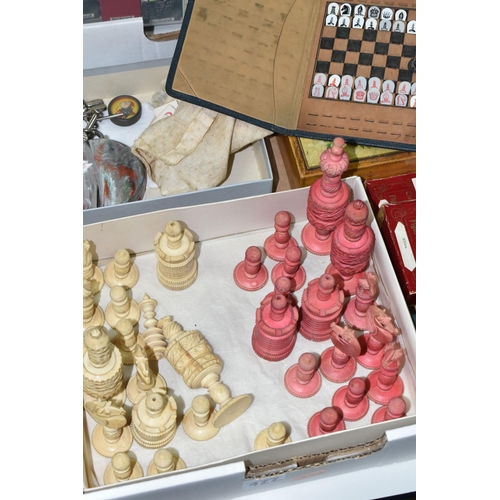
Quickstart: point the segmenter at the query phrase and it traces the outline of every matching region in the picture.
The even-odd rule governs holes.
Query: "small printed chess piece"
[[[111,462],[105,469],[103,480],[105,485],[108,485],[144,477],[143,471],[141,466],[135,459],[131,457],[125,452],[118,452],[112,457]]]
[[[260,450],[273,447],[292,442],[291,437],[287,433],[286,427],[280,422],[274,422],[267,428],[261,431],[257,436],[254,442],[254,451]]]
[[[349,159],[344,150],[344,139],[338,137],[333,140],[332,146],[324,151],[320,157],[319,165],[323,173],[321,178],[314,181],[310,188],[307,204],[307,217],[308,221],[302,230],[301,239],[307,250],[316,255],[329,255],[331,248],[332,231],[342,219],[349,200],[348,186],[341,180],[341,176],[349,168]]]
[[[168,289],[176,291],[184,290],[193,284],[197,277],[198,271],[198,263],[195,257],[195,248],[194,237],[190,230],[182,227],[178,221],[169,221],[165,226],[163,233],[157,233],[154,243],[156,258],[157,256],[157,276],[160,283]]]
[[[288,392],[299,398],[308,398],[313,396],[320,390],[322,383],[321,376],[318,370],[318,363],[316,358],[313,353],[305,353],[299,356],[298,363],[297,363],[289,367],[286,372],[284,378],[284,385]]]
[[[193,399],[191,407],[185,414],[182,421],[182,425],[185,432],[191,439],[198,441],[205,441],[211,439],[216,436],[220,429],[213,424],[215,415],[211,406],[209,397],[205,395],[198,395]]]
[[[400,396],[393,398],[388,402],[386,406],[382,406],[375,411],[372,416],[371,420],[371,424],[400,418],[406,416],[406,403],[404,399]]]
[[[240,416],[249,407],[253,400],[251,394],[245,394],[233,397],[228,387],[220,381],[220,374],[223,368],[222,361],[213,351],[211,347],[201,333],[196,330],[184,331],[181,325],[174,321],[171,316],[165,316],[159,320],[158,325],[162,330],[168,344],[165,353],[165,357],[177,373],[182,376],[185,384],[191,389],[206,388],[213,401],[220,406],[214,416],[214,426],[221,427],[228,424]],[[196,358],[192,357],[196,352]]]
[[[139,342],[144,343],[142,339],[135,331],[133,322],[127,318],[122,318],[116,323],[115,328],[117,334],[113,341],[115,345],[120,351],[124,365],[134,365],[134,359],[133,352],[137,343]]]
[[[244,260],[236,266],[233,272],[233,278],[238,287],[247,291],[254,291],[259,290],[264,287],[268,280],[268,273],[267,268],[261,263],[262,256],[262,252],[258,246],[249,246],[245,252]]]
[[[140,400],[140,395],[153,389],[159,389],[167,392],[167,385],[165,380],[160,374],[153,371],[150,366],[145,347],[136,343],[133,353],[134,362],[136,367],[136,372],[131,377],[126,388],[127,397],[132,404],[136,404]]]
[[[83,375],[84,402],[94,399],[112,399],[117,406],[121,407],[125,401],[125,389],[123,383],[123,367],[122,358],[118,348],[112,344],[108,335],[102,327],[90,327],[84,331]]]
[[[271,300],[261,304],[256,313],[256,322],[252,334],[252,347],[255,353],[260,357],[268,361],[280,361],[289,356],[296,342],[299,313],[297,307],[293,307],[284,295],[277,293],[273,293]]]
[[[362,331],[367,330],[367,325],[366,314],[369,307],[374,304],[378,291],[377,278],[374,272],[365,272],[364,277],[359,279],[356,288],[355,297],[350,300],[344,312],[343,318],[346,323],[353,328]]]
[[[186,468],[186,465],[183,459],[178,456],[174,454],[168,449],[163,448],[157,450],[154,455],[152,460],[149,465],[147,469],[147,476],[150,476],[176,470],[181,470]]]
[[[354,330],[348,327],[338,325],[332,322],[332,333],[331,338],[334,345],[322,352],[320,359],[320,370],[322,375],[328,380],[335,383],[342,383],[347,381],[353,377],[357,369],[356,357],[361,353],[361,347],[357,338]]]
[[[144,294],[143,300],[138,305],[145,318],[144,323],[145,330],[142,334],[142,336],[146,345],[146,350],[149,358],[152,359],[158,360],[164,357],[164,352],[167,345],[166,340],[161,329],[158,326],[155,309],[157,305],[157,301]]]
[[[361,200],[356,200],[349,203],[345,210],[344,219],[337,225],[332,234],[332,242],[330,256],[331,263],[327,268],[326,272],[333,275],[338,286],[343,289],[346,295],[354,294],[359,278],[363,278],[363,273],[369,265],[374,246],[374,234],[367,222],[369,212],[366,203]]]
[[[139,271],[136,264],[131,261],[130,253],[125,249],[118,249],[114,255],[114,259],[107,264],[104,270],[104,279],[106,283],[110,288],[117,285],[124,287],[126,289],[130,289],[137,284],[139,277]]]
[[[363,418],[368,412],[370,404],[366,394],[367,390],[366,380],[360,377],[355,377],[350,380],[348,384],[338,389],[334,394],[332,398],[332,407],[333,407],[340,411],[345,421],[357,421]]]
[[[343,430],[345,430],[345,424],[341,416],[337,410],[332,407],[327,407],[322,410],[314,414],[310,419],[307,426],[307,432],[309,437],[313,437],[331,433]]]
[[[98,326],[102,327],[104,324],[104,313],[102,309],[94,302],[94,296],[91,290],[91,282],[84,278],[83,281],[83,328],[84,330],[92,326]]]
[[[404,360],[404,354],[403,350],[392,345],[386,347],[379,369],[371,372],[367,376],[369,387],[367,395],[374,402],[381,405],[387,405],[390,400],[395,397],[402,396],[404,389],[404,384],[399,374],[401,368]]]
[[[264,249],[268,257],[279,262],[284,261],[286,249],[291,246],[298,246],[297,240],[290,235],[291,217],[290,212],[284,211],[280,211],[275,215],[274,222],[275,233],[272,235],[267,237],[264,243]]]
[[[175,400],[172,396],[168,396],[165,390],[155,389],[140,394],[138,400],[134,405],[132,411],[132,433],[135,440],[142,446],[149,449],[161,448],[167,444],[174,438],[177,428],[177,405]]]
[[[110,303],[106,306],[105,313],[105,320],[111,328],[115,328],[120,319],[126,318],[130,320],[134,326],[137,324],[140,318],[140,310],[136,301],[128,297],[126,289],[119,285],[111,287],[110,294]]]
[[[300,313],[299,333],[305,338],[312,341],[319,342],[327,340],[331,338],[332,328],[331,324],[339,322],[344,304],[344,292],[337,287],[333,276],[326,273],[320,277],[310,281],[302,296],[301,304],[299,309]]]
[[[130,428],[127,424],[126,412],[124,408],[116,406],[112,401],[100,400],[86,402],[84,406],[89,414],[97,423],[92,433],[92,443],[96,451],[101,455],[105,457],[111,458],[118,452],[126,452],[132,447],[133,439]]]
[[[104,284],[104,278],[101,269],[94,264],[92,259],[92,255],[90,249],[90,242],[87,240],[83,240],[83,278],[89,281],[92,294],[95,295],[101,290]]]
[[[306,283],[306,274],[305,270],[301,264],[302,256],[302,251],[298,246],[296,247],[292,246],[287,248],[285,254],[285,260],[275,265],[271,272],[271,277],[273,285],[280,276],[285,276],[291,279],[291,291],[297,291]]]
[[[358,363],[362,366],[371,370],[379,368],[384,352],[384,347],[389,344],[395,341],[395,337],[401,332],[394,324],[391,316],[380,306],[374,304],[368,307],[366,315],[366,325],[368,333],[359,338],[362,346],[362,352],[357,358]]]

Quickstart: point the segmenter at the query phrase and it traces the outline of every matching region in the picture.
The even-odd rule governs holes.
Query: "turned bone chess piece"
[[[149,391],[153,389],[159,389],[167,392],[167,385],[165,380],[159,373],[155,373],[151,368],[149,364],[149,360],[146,353],[146,349],[141,344],[136,344],[133,352],[133,356],[136,368],[136,372],[131,377],[126,388],[127,397],[132,404],[138,403],[141,394]]]
[[[369,265],[374,245],[374,234],[372,228],[367,224],[368,210],[366,203],[359,199],[349,203],[346,208],[343,220],[338,224],[332,233],[332,237],[330,257],[331,264],[327,267],[326,271],[334,276],[339,287],[343,289],[346,295],[354,294],[359,277],[363,278],[363,273]]]
[[[207,389],[210,396],[219,407],[214,416],[214,426],[221,427],[228,424],[240,416],[252,404],[252,396],[246,393],[232,398],[229,388],[220,381],[220,374],[223,368],[222,361],[213,351],[211,347],[199,331],[195,330],[184,331],[181,325],[172,320],[171,315],[159,319],[158,326],[162,329],[168,345],[164,355],[176,372],[182,376],[185,383],[191,389],[203,388]]]
[[[150,476],[176,470],[181,470],[187,468],[184,460],[167,449],[160,449],[155,452],[152,460],[149,465],[147,469],[147,476]]]
[[[153,389],[145,393],[140,394],[137,401],[132,410],[132,433],[135,440],[142,446],[149,449],[161,448],[167,444],[174,438],[177,428],[177,405],[175,400],[172,396],[168,396],[165,390],[157,389]]]
[[[308,437],[313,437],[338,431],[345,430],[345,424],[341,416],[337,410],[332,407],[327,407],[311,416],[307,426]]]
[[[254,442],[254,451],[256,451],[292,442],[291,437],[287,434],[286,427],[280,422],[274,422],[267,428],[261,431],[257,436]]]
[[[307,339],[317,342],[324,341],[330,339],[332,331],[331,323],[338,323],[344,306],[344,292],[337,287],[333,276],[326,273],[320,277],[309,282],[308,286],[303,293],[300,308],[300,313],[301,317],[299,325],[299,333]]]
[[[168,289],[176,291],[184,290],[193,284],[197,277],[198,271],[198,265],[195,255],[195,247],[193,235],[189,229],[185,228],[183,229],[178,221],[170,221],[165,226],[163,233],[157,233],[154,243],[156,258],[157,256],[157,276],[161,284]]]
[[[406,414],[406,403],[404,399],[400,396],[393,398],[388,402],[386,406],[382,406],[376,410],[373,414],[371,419],[371,423],[377,423],[404,417]]]
[[[135,331],[133,322],[127,318],[122,318],[116,323],[115,328],[117,334],[113,342],[114,344],[120,351],[124,365],[134,365],[134,359],[133,352],[137,343],[143,343],[143,341],[139,335]]]
[[[260,357],[268,361],[280,361],[289,356],[295,344],[297,335],[297,327],[299,316],[297,307],[293,307],[284,295],[277,293],[273,293],[271,300],[262,303],[256,312],[256,322],[252,334],[252,347],[255,353]]]
[[[116,406],[113,402],[104,400],[86,401],[85,406],[87,411],[97,424],[92,433],[92,443],[95,449],[100,455],[110,458],[117,452],[127,452],[131,447],[133,440],[132,434],[130,428],[127,424],[126,412],[124,408]]]
[[[370,404],[366,394],[367,390],[366,380],[360,377],[355,377],[350,380],[348,384],[338,389],[334,394],[332,398],[332,407],[334,407],[340,411],[345,421],[357,421],[363,418],[368,412]]]
[[[367,310],[366,317],[366,324],[368,333],[359,338],[362,346],[362,352],[357,358],[358,363],[362,366],[371,370],[379,368],[384,352],[385,346],[395,341],[395,337],[400,333],[399,329],[394,325],[392,318],[385,310],[373,303]]]
[[[126,289],[119,285],[111,287],[110,295],[111,302],[106,306],[105,313],[105,317],[106,321],[111,328],[115,328],[119,320],[123,318],[129,319],[133,325],[137,324],[140,318],[140,310],[136,301],[128,297]]]
[[[191,408],[185,413],[182,421],[182,425],[185,432],[191,439],[198,441],[206,441],[216,436],[220,429],[213,424],[215,415],[211,406],[209,397],[204,395],[198,395],[193,399]]]
[[[83,279],[83,328],[84,330],[92,326],[98,326],[102,327],[104,324],[104,313],[102,309],[94,302],[94,296],[91,290],[91,283],[87,279]]]
[[[367,325],[366,314],[369,307],[374,304],[375,299],[378,293],[377,278],[373,272],[365,272],[363,277],[358,280],[355,292],[355,297],[350,299],[343,316],[345,322],[351,327],[362,331],[367,329]]]
[[[288,392],[299,398],[308,398],[313,396],[320,390],[322,383],[321,376],[318,370],[318,363],[316,358],[313,353],[305,353],[299,356],[298,363],[297,363],[289,367],[286,372],[284,378],[284,385]]]
[[[144,294],[143,300],[139,303],[139,307],[145,317],[144,324],[145,330],[142,334],[142,336],[146,345],[146,350],[149,358],[158,360],[165,356],[164,354],[167,344],[162,331],[158,326],[155,309],[157,305],[157,301]]]
[[[286,248],[293,246],[298,246],[297,240],[290,235],[291,216],[289,212],[285,211],[280,211],[275,215],[274,222],[275,233],[267,237],[264,243],[264,249],[268,257],[276,261],[283,261],[285,258]]]
[[[84,333],[83,377],[84,402],[94,399],[112,399],[117,406],[121,407],[125,401],[125,389],[123,383],[123,365],[121,355],[118,348],[112,344],[108,335],[102,327],[90,327]]]
[[[322,352],[320,360],[320,370],[322,375],[328,380],[335,383],[343,383],[353,377],[357,369],[356,357],[361,353],[361,347],[353,329],[332,323],[332,333],[331,338],[334,345]]]
[[[131,262],[130,253],[125,249],[118,249],[114,255],[114,259],[107,264],[104,270],[104,279],[106,283],[110,288],[117,285],[121,286],[127,289],[131,288],[137,284],[139,277],[139,271],[135,263]]]
[[[341,179],[342,174],[348,169],[349,159],[343,148],[345,140],[339,137],[334,139],[332,146],[321,153],[319,165],[323,173],[321,178],[316,180],[311,186],[307,204],[307,214],[308,222],[304,227],[301,234],[301,240],[307,250],[316,255],[329,255],[331,247],[332,232],[343,217],[349,198],[348,188]]]
[[[377,404],[386,405],[394,397],[402,396],[404,389],[404,384],[399,374],[402,365],[404,360],[404,354],[403,350],[392,345],[387,346],[381,361],[380,369],[370,372],[367,378],[368,379],[369,389],[367,394],[369,398]]]
[[[104,279],[103,274],[100,268],[93,264],[91,251],[90,250],[90,242],[87,240],[83,240],[83,278],[89,281],[92,294],[95,295],[101,290],[104,284]]]
[[[268,272],[266,267],[262,263],[262,251],[256,246],[249,246],[245,252],[244,260],[236,266],[233,272],[233,278],[238,287],[247,291],[255,291],[264,287],[268,280]]]
[[[274,290],[268,293],[261,302],[261,306],[271,301],[272,296],[277,293],[285,296],[287,300],[292,307],[297,308],[297,301],[291,292],[292,284],[290,278],[285,276],[281,276],[277,278],[274,284]]]
[[[113,484],[143,477],[144,475],[141,465],[135,459],[131,457],[125,452],[118,452],[112,457],[111,462],[105,469],[103,480],[105,485]]]
[[[274,266],[271,272],[271,278],[274,285],[279,276],[285,276],[291,279],[291,291],[297,291],[305,284],[306,278],[306,274],[305,270],[301,264],[302,256],[302,250],[298,247],[291,246],[286,249],[284,261],[280,262]]]

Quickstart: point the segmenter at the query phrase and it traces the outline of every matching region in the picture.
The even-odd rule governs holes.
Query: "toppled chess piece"
[[[129,319],[133,325],[137,324],[140,318],[140,310],[136,301],[128,297],[126,289],[119,285],[111,287],[110,295],[111,302],[106,306],[105,313],[105,317],[106,321],[111,328],[115,328],[119,320],[123,318]]]
[[[280,211],[275,215],[274,222],[275,233],[267,237],[264,243],[264,249],[268,257],[276,261],[284,261],[287,247],[298,246],[297,240],[290,235],[291,216],[289,212],[285,211]]]
[[[181,470],[187,468],[184,460],[167,449],[160,449],[155,452],[152,460],[149,465],[147,469],[147,476],[150,476],[176,470]]]
[[[193,399],[191,408],[185,413],[182,421],[182,425],[185,432],[191,439],[198,441],[206,441],[216,436],[220,429],[213,424],[215,415],[211,408],[210,399],[204,395],[198,395]]]
[[[313,353],[305,353],[299,356],[298,363],[297,363],[289,367],[286,372],[284,378],[284,385],[288,392],[297,397],[302,398],[308,398],[313,396],[320,390],[322,383],[321,377],[318,371],[318,363]]]
[[[190,230],[186,228],[183,229],[178,221],[170,221],[165,226],[163,233],[157,233],[154,242],[155,253],[157,258],[157,276],[160,283],[168,289],[178,291],[186,289],[193,284],[197,277],[198,269],[198,265],[195,255],[195,250],[194,237]]]
[[[307,250],[316,255],[328,255],[331,249],[332,233],[336,226],[343,218],[349,197],[347,186],[341,179],[342,174],[349,168],[349,159],[343,148],[345,140],[337,136],[330,147],[321,154],[319,164],[323,173],[321,178],[313,182],[310,189],[307,205],[307,214],[308,222],[304,227],[301,234],[301,240]]]
[[[371,423],[377,423],[404,417],[406,414],[406,403],[404,399],[400,396],[391,398],[386,406],[382,406],[376,410],[373,414],[371,419]]]
[[[338,431],[345,430],[345,424],[341,416],[337,410],[332,407],[327,407],[311,416],[307,426],[308,437],[313,437]]]
[[[248,394],[232,397],[229,388],[220,381],[220,374],[223,368],[222,361],[214,352],[206,340],[199,331],[195,330],[184,331],[181,325],[174,321],[170,315],[159,319],[158,326],[162,329],[168,345],[165,351],[165,357],[178,374],[182,376],[185,383],[189,388],[195,389],[203,387],[208,390],[210,396],[219,407],[215,414],[213,423],[217,428],[228,424],[240,416],[252,404],[252,396]]]
[[[137,284],[139,277],[139,271],[135,263],[131,262],[130,253],[125,249],[118,249],[114,255],[114,259],[107,264],[104,270],[104,279],[106,283],[110,288],[117,285],[121,286],[129,290]]]
[[[238,287],[247,291],[254,291],[259,290],[264,287],[268,280],[268,273],[267,268],[261,263],[262,255],[262,251],[256,246],[249,246],[245,252],[245,256],[243,261],[237,264],[233,272],[233,278]]]
[[[111,458],[118,452],[127,452],[131,447],[133,440],[130,428],[127,424],[126,412],[124,408],[116,406],[112,401],[97,400],[85,402],[85,408],[89,414],[97,423],[92,433],[92,443],[96,451],[102,456]]]
[[[332,398],[332,406],[340,411],[344,420],[347,421],[357,421],[363,418],[368,412],[370,404],[366,394],[367,390],[366,380],[360,377],[355,377],[350,380],[348,384],[338,389],[334,394]]]
[[[302,251],[299,247],[291,246],[286,249],[285,255],[285,259],[274,266],[271,272],[271,277],[273,285],[280,276],[287,276],[291,281],[291,291],[296,291],[303,287],[306,281],[306,274],[305,270],[301,264],[302,256]]]
[[[367,377],[369,386],[368,397],[377,404],[386,405],[392,398],[402,396],[404,389],[404,384],[399,374],[401,368],[404,361],[404,354],[403,350],[392,345],[386,347],[379,369],[371,372]]]
[[[94,303],[93,294],[91,290],[91,282],[84,278],[83,281],[83,328],[84,330],[92,326],[98,326],[102,327],[104,324],[104,312],[98,305]]]
[[[90,250],[90,242],[87,240],[83,240],[83,278],[90,282],[90,288],[93,295],[96,295],[102,288],[104,284],[104,279],[103,274],[100,268],[93,264],[91,251]]]
[[[367,329],[367,323],[366,314],[369,307],[374,304],[378,291],[377,278],[374,272],[365,272],[363,277],[358,280],[355,292],[355,297],[350,299],[343,316],[345,322],[351,327],[362,331]]]
[[[144,475],[141,465],[137,461],[137,460],[131,457],[125,452],[118,452],[113,456],[110,464],[106,467],[103,479],[105,485],[113,484],[143,477]]]
[[[292,442],[291,437],[287,433],[285,426],[280,422],[275,422],[267,428],[261,431],[257,436],[254,442],[254,451],[256,451],[268,448],[273,447]]]
[[[146,350],[149,358],[158,360],[164,357],[164,354],[167,344],[162,331],[158,326],[155,309],[157,305],[157,301],[144,294],[144,298],[138,305],[145,318],[144,323],[145,330],[142,335],[146,345]]]

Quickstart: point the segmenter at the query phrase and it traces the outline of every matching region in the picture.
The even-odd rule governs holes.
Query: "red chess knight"
[[[384,352],[379,369],[371,372],[367,377],[369,386],[368,397],[377,404],[387,405],[392,398],[402,396],[404,389],[404,384],[399,374],[402,365],[404,360],[404,354],[402,349],[391,346]]]
[[[363,331],[367,329],[366,313],[369,307],[374,304],[374,301],[378,293],[377,278],[374,272],[365,272],[363,278],[359,278],[356,288],[355,297],[350,300],[344,313],[344,321],[353,328]]]

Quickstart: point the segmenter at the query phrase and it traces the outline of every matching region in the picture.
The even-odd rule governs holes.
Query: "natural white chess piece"
[[[275,422],[267,428],[261,431],[256,438],[254,442],[254,449],[255,451],[288,443],[292,441],[290,437],[287,433],[285,426],[280,422]]]
[[[110,301],[105,310],[105,317],[106,321],[111,328],[115,328],[119,320],[123,318],[128,318],[134,325],[138,323],[140,316],[140,310],[136,301],[128,297],[126,289],[119,285],[111,287],[110,294]]]
[[[149,358],[158,360],[164,357],[164,352],[167,346],[165,338],[161,329],[157,325],[155,309],[157,305],[157,301],[144,294],[143,300],[139,303],[139,307],[145,318],[144,323],[145,331],[141,334],[146,344],[146,351]]]
[[[182,425],[185,432],[191,439],[198,441],[204,441],[213,438],[219,432],[219,428],[214,426],[214,414],[211,407],[210,400],[206,395],[198,395],[193,399],[191,408],[186,412],[182,421]]]
[[[176,455],[169,450],[163,448],[156,451],[151,462],[148,467],[147,471],[147,475],[149,476],[172,471],[177,470],[185,469],[186,465],[183,459]]]
[[[133,458],[124,452],[117,452],[112,458],[111,462],[105,470],[103,480],[104,478],[104,484],[107,485],[127,481],[133,479],[140,478],[144,476],[141,465]]]
[[[139,277],[139,272],[136,264],[131,261],[130,254],[126,249],[118,249],[114,255],[114,259],[107,264],[104,270],[104,279],[106,283],[110,288],[117,285],[123,286],[124,288],[129,289],[137,284]]]
[[[98,305],[94,303],[93,295],[91,289],[91,285],[90,281],[84,278],[83,281],[83,330],[92,326],[104,326],[104,313]]]
[[[101,290],[104,284],[104,279],[103,274],[100,268],[95,265],[92,260],[92,255],[90,249],[90,242],[87,240],[83,240],[83,278],[88,280],[90,282],[92,294],[95,295]]]

